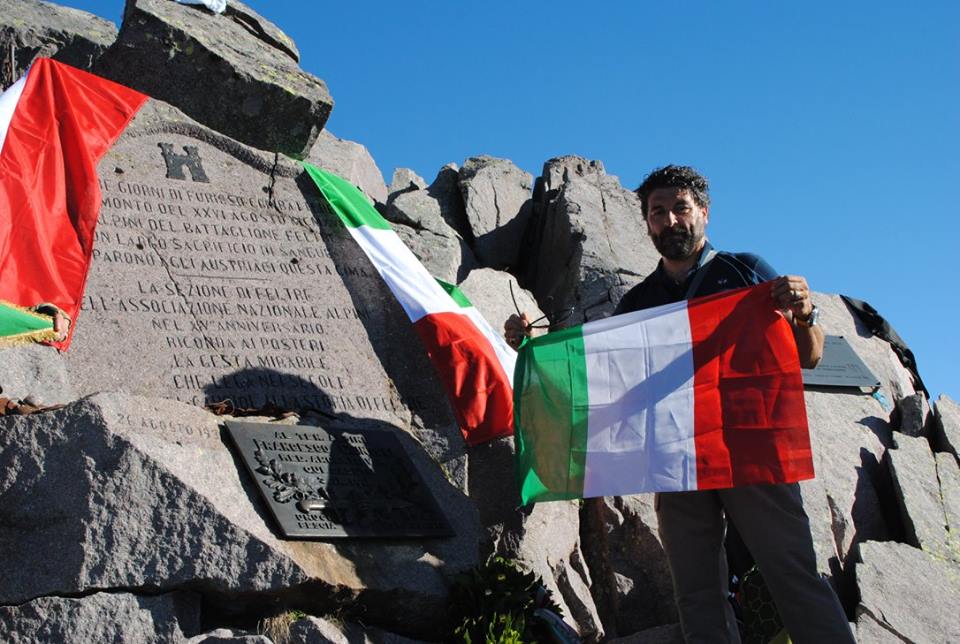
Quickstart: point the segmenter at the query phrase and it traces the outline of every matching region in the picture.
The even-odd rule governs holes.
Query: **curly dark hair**
[[[688,166],[679,166],[671,164],[654,170],[648,174],[642,183],[635,191],[641,201],[642,214],[645,220],[647,218],[648,200],[651,193],[655,190],[662,188],[679,188],[689,190],[697,204],[702,208],[709,206],[710,202],[708,180],[693,168]]]

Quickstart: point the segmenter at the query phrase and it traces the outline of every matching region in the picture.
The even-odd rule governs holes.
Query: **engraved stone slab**
[[[368,537],[423,537],[452,535],[450,527],[395,435],[382,429],[355,431],[296,425],[291,426],[227,421],[228,432],[284,535],[299,538]]]
[[[399,306],[359,248],[326,207],[299,164],[243,146],[196,123],[165,103],[150,99],[99,166],[102,203],[87,286],[71,350],[64,356],[79,396],[105,390],[147,395],[202,405],[227,400],[234,408],[259,408],[268,404],[295,411],[311,410],[344,418],[374,418],[398,425],[434,427],[452,423],[447,403],[419,342]]]
[[[808,386],[859,387],[874,388],[880,386],[880,381],[855,352],[843,336],[826,335],[825,340],[822,359],[815,369],[802,369],[803,383]]]

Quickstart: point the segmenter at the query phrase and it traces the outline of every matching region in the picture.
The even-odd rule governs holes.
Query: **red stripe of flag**
[[[470,446],[513,433],[513,393],[510,385],[511,379],[505,374],[489,341],[469,319],[459,313],[443,312],[426,315],[415,322],[414,326],[446,389],[466,441]]]
[[[692,300],[688,307],[694,358],[695,412],[694,440],[696,449],[698,489],[715,489],[760,482],[775,483],[803,480],[814,476],[799,359],[790,324],[773,306],[769,283],[755,288],[742,289],[739,294],[725,293]]]
[[[54,303],[76,321],[88,272],[101,196],[95,167],[148,97],[118,84],[49,59],[37,59],[30,68],[25,85],[10,122],[0,158],[0,297],[23,307],[43,302]],[[58,346],[66,350],[70,338]]]

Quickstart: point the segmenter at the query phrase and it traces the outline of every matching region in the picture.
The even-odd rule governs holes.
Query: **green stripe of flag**
[[[450,296],[459,307],[464,308],[468,308],[473,306],[469,299],[466,296],[457,286],[446,282],[438,278],[434,278],[439,284]]]
[[[587,371],[583,338],[580,327],[573,327],[528,340],[520,350],[514,378],[514,405],[516,456],[522,503],[525,505],[535,498],[540,501],[580,498],[583,494],[586,459],[588,404]],[[569,455],[568,459],[557,459],[556,454]],[[536,432],[526,430],[534,427],[543,428]]]
[[[347,227],[354,228],[365,226],[376,229],[391,230],[389,223],[383,218],[356,187],[336,175],[324,171],[304,161],[305,168],[335,212]]]
[[[53,334],[53,318],[36,314],[5,302],[0,302],[0,342],[9,342],[20,339],[29,340],[35,339],[40,340],[51,339],[46,336]]]

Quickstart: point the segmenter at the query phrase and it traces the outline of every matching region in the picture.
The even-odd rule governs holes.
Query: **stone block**
[[[184,5],[168,0],[130,0],[126,5],[123,22],[117,41],[98,60],[95,71],[99,74],[176,106],[195,120],[220,133],[259,149],[303,159],[309,152],[332,110],[333,101],[324,82],[300,69],[297,63],[299,57],[293,42],[271,23],[239,1],[231,0],[224,14],[214,14],[200,7]],[[200,87],[214,87],[216,91],[188,91]]]
[[[137,595],[125,592],[98,592],[82,597],[39,597],[14,606],[0,606],[0,640],[10,644],[89,644],[95,642],[149,642],[159,644],[178,644],[200,628],[200,597],[192,593],[181,591],[156,595]]]
[[[857,609],[858,634],[861,642],[874,641],[866,638],[866,633],[881,632],[883,638],[877,641],[934,642],[952,642],[960,640],[960,615],[955,608],[960,602],[960,569],[954,564],[941,561],[922,551],[905,544],[890,542],[867,542],[860,545],[860,562],[856,566],[856,577],[861,596],[861,602]],[[888,638],[879,629],[885,630],[901,640]]]
[[[47,405],[62,404],[72,401],[76,396],[65,365],[58,351],[52,347],[38,344],[0,349],[0,364],[4,364],[0,379],[0,395],[13,399],[30,399],[35,404]]]
[[[459,172],[459,184],[464,204],[470,244],[481,265],[500,270],[517,268],[524,233],[530,217],[533,179],[530,174],[521,170],[510,161],[487,156],[468,158]]]
[[[449,576],[476,565],[479,528],[476,510],[418,444],[401,431],[379,422],[378,427],[395,432],[452,526],[455,536],[442,539],[314,542],[282,540],[253,483],[223,441],[215,416],[178,402],[103,393],[45,414],[0,418],[0,542],[8,575],[0,582],[0,604],[18,604],[43,595],[75,596],[99,589],[122,588],[131,591],[165,592],[183,588],[200,589],[205,605],[223,613],[243,614],[263,610],[263,606],[289,606],[322,613],[339,604],[361,612],[368,623],[430,633],[436,626],[434,616],[444,606]],[[352,419],[347,426],[361,432],[364,426]]]
[[[306,160],[320,168],[338,175],[357,187],[374,203],[385,203],[387,199],[387,191],[382,174],[366,147],[358,143],[337,137],[327,130],[322,130],[319,135]]]
[[[934,439],[934,444],[938,451],[951,452],[956,458],[960,452],[960,405],[944,394],[940,394],[935,406]]]
[[[48,57],[78,68],[90,70],[94,63],[116,39],[117,29],[112,23],[87,12],[37,0],[0,0],[0,90],[4,89],[20,78],[36,57]],[[12,78],[9,71],[13,67]]]
[[[534,293],[541,307],[555,323],[570,326],[609,315],[627,290],[656,268],[659,256],[648,237],[637,196],[622,187],[615,176],[607,175],[601,162],[569,156],[552,159],[545,163],[542,175],[535,181],[532,213],[524,244],[524,263],[519,269],[522,283]]]
[[[938,482],[936,461],[925,438],[897,434],[896,438],[897,448],[887,452],[908,543],[934,557],[947,558],[950,553],[947,541],[947,522]]]

